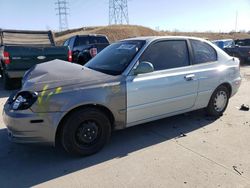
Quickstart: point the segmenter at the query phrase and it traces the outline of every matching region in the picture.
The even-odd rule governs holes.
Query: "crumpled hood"
[[[58,87],[71,88],[84,86],[98,84],[113,80],[115,77],[108,75],[90,69],[77,64],[72,63],[60,60],[54,60],[45,63],[39,64],[34,67],[25,74],[23,80],[23,85],[22,90],[36,91],[38,92],[44,90],[46,87],[46,90],[53,89]]]

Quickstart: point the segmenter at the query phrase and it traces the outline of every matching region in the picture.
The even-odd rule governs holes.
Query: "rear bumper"
[[[242,81],[242,78],[240,77],[236,78],[238,79],[233,80],[232,85],[231,83],[232,88],[231,97],[235,95],[238,91]]]
[[[55,145],[55,134],[56,136],[57,125],[60,123],[54,120],[58,117],[62,114],[60,113],[44,113],[42,114],[34,113],[30,110],[20,111],[14,111],[10,109],[10,105],[9,104],[5,104],[3,112],[3,120],[6,126],[7,126],[9,139],[14,142],[19,143],[38,143],[51,145]]]

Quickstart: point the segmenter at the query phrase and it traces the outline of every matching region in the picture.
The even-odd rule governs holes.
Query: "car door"
[[[197,94],[198,81],[192,71],[190,64],[189,52],[187,42],[186,40],[167,40],[163,41],[158,41],[153,43],[144,51],[137,64],[141,62],[150,62],[154,67],[154,72],[137,75],[130,74],[127,78],[127,125],[130,126],[146,122],[157,119],[159,119],[172,113],[180,112],[191,108],[194,106]]]
[[[221,81],[225,79],[227,76],[227,72],[225,68],[225,66],[221,71],[220,68],[221,65],[218,60],[218,56],[216,50],[209,44],[207,42],[194,39],[190,40],[191,48],[192,46],[193,63],[192,67],[197,79],[199,80],[199,83],[198,94],[196,102],[196,108],[202,108],[207,106],[213,92],[219,85]]]

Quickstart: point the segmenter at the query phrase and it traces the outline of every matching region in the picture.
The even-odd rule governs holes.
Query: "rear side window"
[[[140,59],[140,62],[145,61],[152,63],[154,67],[155,71],[163,70],[187,66],[189,65],[189,55],[186,42],[187,41],[177,40],[175,41],[164,41],[158,42],[148,47]]]
[[[190,39],[193,50],[194,58],[194,64],[199,64],[211,62],[217,61],[217,54],[214,48],[208,44],[204,42],[196,40],[191,40]]]

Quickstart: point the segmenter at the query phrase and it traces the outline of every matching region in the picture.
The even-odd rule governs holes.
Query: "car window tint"
[[[86,45],[90,44],[89,37],[85,36],[79,36],[77,39],[76,46],[79,46]]]
[[[186,41],[177,40],[175,41],[164,41],[158,42],[148,47],[139,60],[140,62],[145,61],[152,63],[155,71],[181,67],[190,65],[189,64],[189,55],[188,53]]]
[[[208,44],[204,42],[196,40],[191,40],[191,44],[193,49],[194,59],[194,64],[200,64],[204,63],[217,61],[217,54],[214,48]]]
[[[146,42],[142,40],[130,40],[132,41],[126,40],[128,41],[123,41],[111,44],[111,45],[107,47],[99,53],[98,54],[95,58],[91,59],[85,66],[91,69],[112,75],[120,75],[125,70],[132,60],[140,50]]]
[[[91,43],[94,44],[95,44],[102,43],[100,44],[104,43],[108,43],[107,39],[105,38],[107,37],[92,37],[91,39]]]
[[[241,46],[250,46],[250,39],[243,39],[241,40],[237,40],[235,41],[236,45]]]

